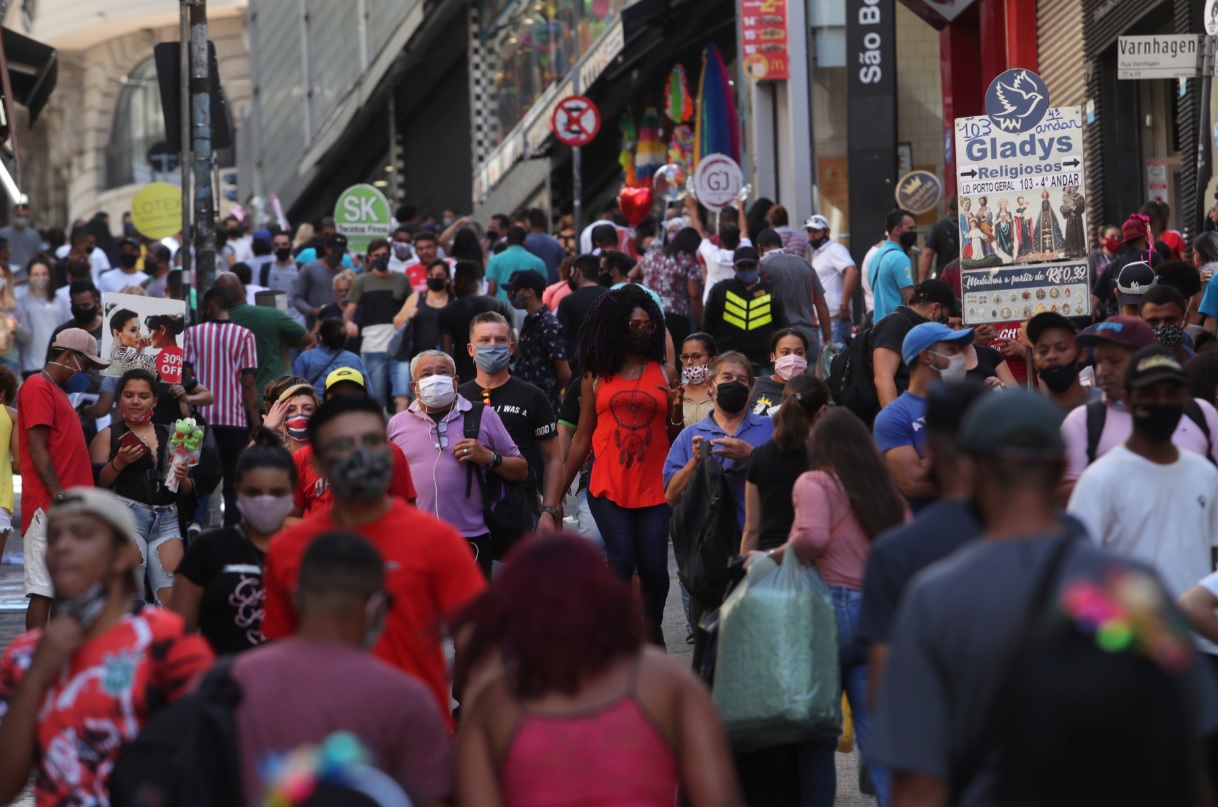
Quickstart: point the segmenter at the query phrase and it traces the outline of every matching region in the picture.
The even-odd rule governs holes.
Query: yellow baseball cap
[[[336,384],[343,382],[349,382],[357,384],[361,387],[365,387],[363,375],[358,371],[353,368],[347,367],[343,367],[333,371],[327,376],[325,386],[327,391]]]

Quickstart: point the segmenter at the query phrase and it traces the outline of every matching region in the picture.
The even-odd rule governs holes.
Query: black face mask
[[[144,271],[150,275],[156,275],[159,270],[159,264],[154,261],[151,261],[146,255],[144,265]]]
[[[915,246],[917,242],[918,235],[916,231],[904,232],[900,234],[900,243],[903,249],[908,250]]]
[[[387,256],[383,257],[380,257],[370,262],[371,268],[378,272],[383,273],[388,271],[389,258]]]
[[[288,261],[292,256],[292,252],[291,248],[283,248],[275,250],[275,254],[276,260],[282,263]]]
[[[1131,407],[1131,412],[1135,429],[1154,442],[1161,443],[1170,441],[1178,425],[1184,410],[1183,405],[1161,404],[1136,404]]]
[[[625,345],[628,350],[634,353],[642,355],[646,355],[651,346],[653,334],[648,332],[633,328],[629,328],[625,341]]]
[[[603,273],[598,275],[598,283],[600,286],[608,288],[612,286],[613,284],[612,276],[608,274]]]
[[[83,325],[92,322],[98,312],[95,306],[84,307],[78,306],[71,306],[71,313],[76,323]]]
[[[337,267],[341,262],[341,256],[327,253],[324,259],[325,263],[331,267]]]
[[[447,283],[446,278],[430,277],[426,281],[429,291],[438,292],[445,290]]]
[[[719,409],[728,414],[734,415],[742,411],[747,404],[749,396],[749,387],[741,381],[733,381],[716,385],[715,402]]]
[[[814,250],[818,249],[830,240],[827,235],[823,235],[815,239],[810,239],[809,241],[810,247]]]
[[[1046,368],[1038,370],[1037,374],[1041,382],[1052,392],[1056,394],[1063,394],[1072,387],[1079,374],[1077,358],[1061,367]]]
[[[127,253],[122,253],[118,256],[120,267],[124,269],[130,269],[135,267],[139,259],[138,255]]]

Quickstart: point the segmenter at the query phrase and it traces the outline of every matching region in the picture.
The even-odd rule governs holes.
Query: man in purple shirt
[[[430,350],[419,353],[411,362],[411,383],[414,399],[409,408],[393,417],[388,424],[388,438],[402,449],[416,474],[417,507],[449,522],[469,541],[481,570],[489,579],[493,554],[489,532],[484,519],[482,496],[478,483],[469,484],[469,464],[474,463],[510,482],[522,482],[528,475],[527,463],[492,407],[484,405],[477,439],[464,437],[465,416],[477,405],[457,394],[457,379],[453,359],[443,351]]]

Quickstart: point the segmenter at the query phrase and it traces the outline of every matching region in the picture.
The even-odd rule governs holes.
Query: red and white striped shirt
[[[197,380],[214,395],[214,404],[199,407],[199,411],[209,425],[246,427],[248,423],[242,397],[241,376],[243,372],[255,373],[257,369],[256,342],[251,331],[229,320],[208,322],[188,328],[184,336],[184,362],[192,366]]]

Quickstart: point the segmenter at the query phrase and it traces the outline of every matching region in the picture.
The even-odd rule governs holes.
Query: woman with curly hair
[[[685,425],[676,369],[666,362],[665,347],[666,334],[661,311],[645,289],[631,284],[603,294],[582,324],[575,353],[584,372],[579,423],[566,460],[567,477],[563,489],[568,489],[590,452],[594,455],[588,492],[588,505],[602,534],[610,566],[621,580],[630,580],[637,569],[642,585],[649,640],[663,646],[662,618],[669,585],[667,554],[669,508],[666,503],[662,471],[672,441]]]

